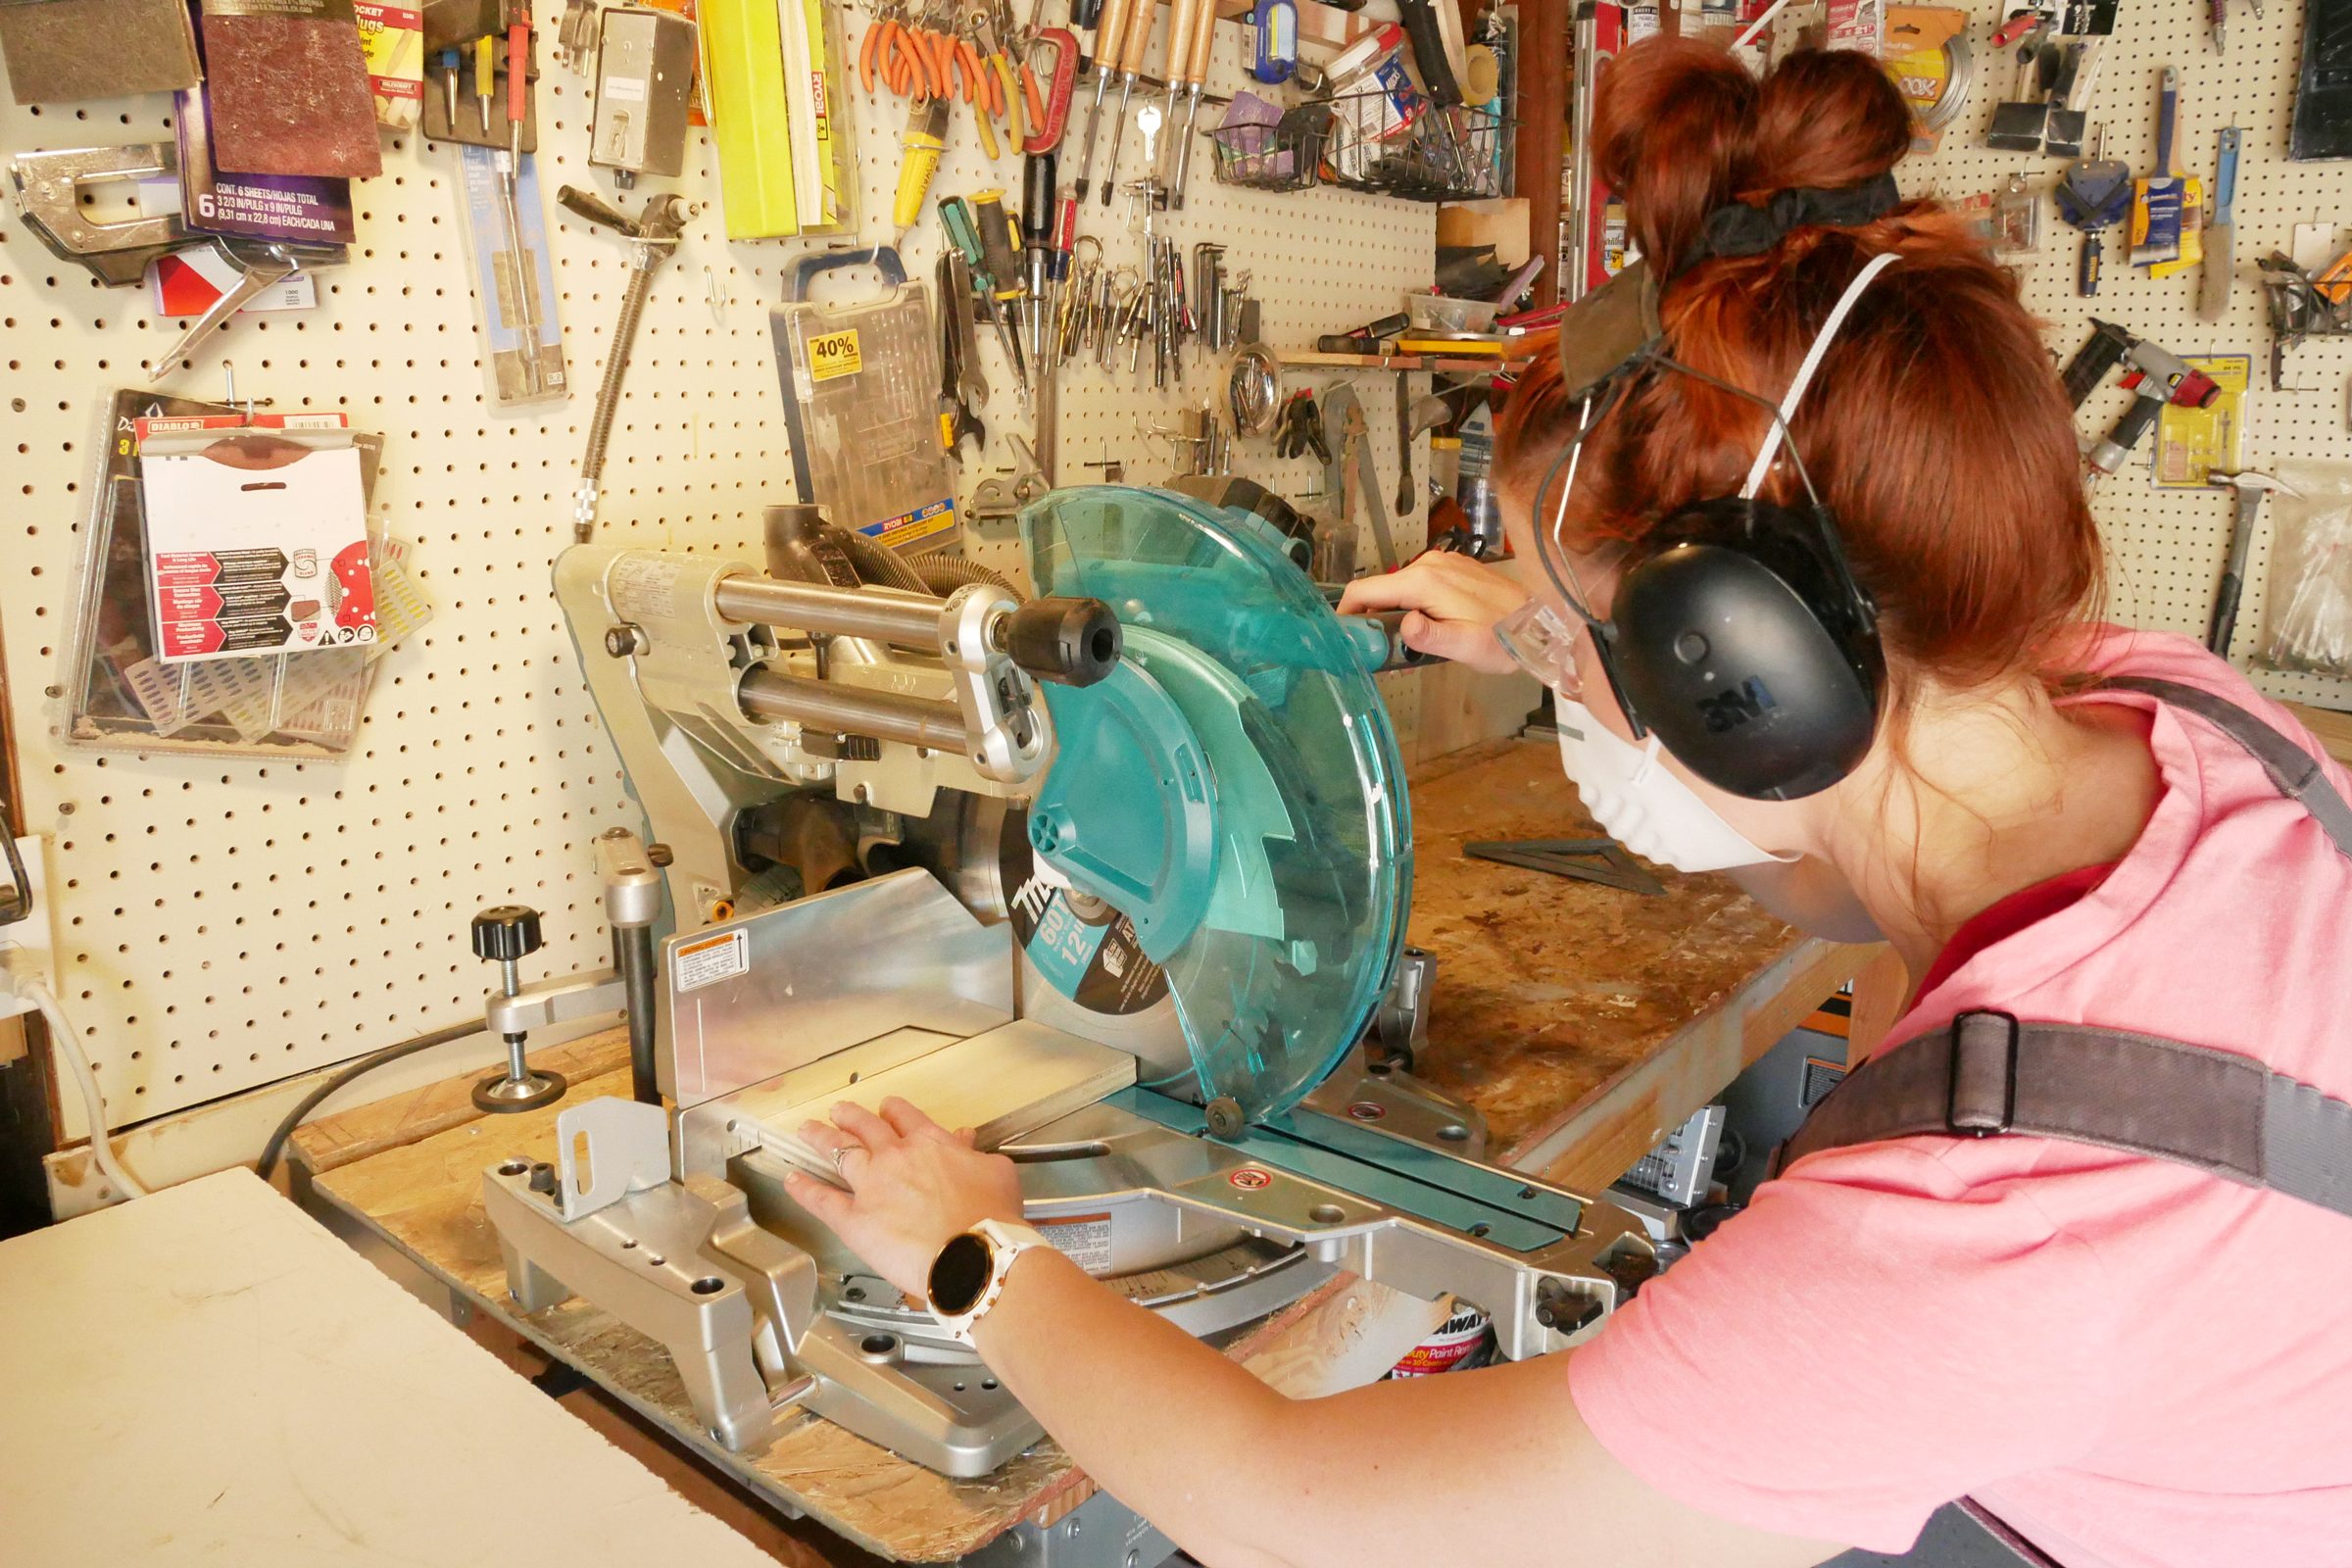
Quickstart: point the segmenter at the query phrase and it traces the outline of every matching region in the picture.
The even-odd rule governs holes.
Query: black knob
[[[470,930],[472,951],[478,958],[494,961],[516,960],[540,949],[542,940],[539,911],[520,906],[501,906],[485,908],[472,918]]]
[[[1122,640],[1120,624],[1105,602],[1092,598],[1050,597],[1030,601],[1011,612],[1003,622],[1002,647],[1016,665],[1039,680],[1080,687],[1092,685],[1107,676],[1121,656]]]

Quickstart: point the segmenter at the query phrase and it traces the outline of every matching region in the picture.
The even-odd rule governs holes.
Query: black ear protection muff
[[[1851,575],[1834,516],[1804,476],[1809,505],[1788,508],[1755,496],[1823,353],[1863,288],[1897,257],[1885,253],[1865,266],[1825,321],[1781,406],[1680,365],[1659,351],[1654,283],[1623,273],[1608,286],[1630,285],[1602,314],[1588,332],[1575,306],[1561,323],[1561,363],[1571,398],[1591,410],[1621,397],[1629,376],[1652,366],[1700,378],[1771,409],[1775,420],[1740,494],[1700,501],[1679,510],[1646,536],[1624,565],[1607,621],[1590,620],[1605,673],[1639,739],[1651,731],[1676,760],[1715,787],[1750,799],[1793,800],[1827,789],[1858,766],[1875,738],[1886,675],[1874,604]]]
[[[1876,731],[1886,671],[1872,606],[1844,569],[1827,512],[1794,511],[1763,501],[1730,497],[1707,501],[1678,513],[1653,534],[1620,579],[1607,631],[1622,696],[1676,759],[1714,786],[1749,799],[1789,800],[1812,795],[1849,774],[1869,751]]]

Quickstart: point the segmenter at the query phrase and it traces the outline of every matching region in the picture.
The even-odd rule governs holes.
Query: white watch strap
[[[1051,1248],[1052,1244],[1038,1231],[1023,1223],[984,1219],[970,1232],[986,1238],[991,1251],[990,1277],[970,1310],[953,1317],[941,1316],[941,1325],[953,1338],[967,1346],[973,1345],[973,1330],[1002,1295],[1014,1261],[1027,1250]]]

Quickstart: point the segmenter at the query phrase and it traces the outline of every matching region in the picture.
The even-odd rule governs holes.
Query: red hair
[[[2014,284],[1953,213],[1918,200],[1858,227],[1799,227],[1761,256],[1705,259],[1677,273],[1713,210],[1736,201],[1761,203],[1783,189],[1849,187],[1888,172],[1909,146],[1908,109],[1875,62],[1853,53],[1796,52],[1759,81],[1718,46],[1658,36],[1626,50],[1601,76],[1592,139],[1598,176],[1625,199],[1634,237],[1665,289],[1660,309],[1674,359],[1777,403],[1839,294],[1874,254],[1900,253],[1855,304],[1791,422],[1789,438],[1838,523],[1857,576],[1877,600],[1893,673],[1925,672],[1963,687],[2036,665],[2054,631],[2082,614],[2101,576],[2100,545],[2083,494],[2070,408]],[[1683,374],[1654,369],[1596,429],[1581,461],[1562,534],[1572,548],[1640,538],[1687,503],[1736,492],[1771,421],[1763,408]],[[1498,473],[1507,493],[1526,507],[1577,423],[1552,354],[1543,351],[1501,418]],[[1779,464],[1764,494],[1788,505],[1804,497],[1792,466]],[[1547,529],[1557,494],[1548,494],[1535,522]]]

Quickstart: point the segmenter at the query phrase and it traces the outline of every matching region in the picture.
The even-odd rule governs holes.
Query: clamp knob
[[[1015,665],[1038,680],[1078,687],[1089,686],[1106,677],[1119,661],[1122,648],[1121,626],[1109,606],[1097,598],[1052,597],[1031,600],[1008,612],[1000,624],[1001,649]]]
[[[542,945],[540,912],[526,906],[511,905],[487,907],[474,916],[470,925],[471,948],[476,956],[488,961],[513,962],[539,950]]]

